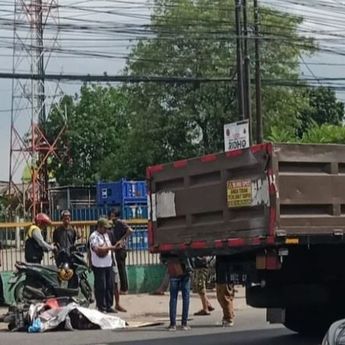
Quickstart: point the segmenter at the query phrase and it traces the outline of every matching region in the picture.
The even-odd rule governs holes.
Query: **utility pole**
[[[245,112],[244,99],[243,94],[244,96],[243,81],[243,62],[242,53],[241,24],[241,9],[242,5],[241,0],[235,0],[235,11],[236,31],[236,35],[237,57],[237,71],[238,93],[238,108],[241,119],[245,120]]]
[[[255,68],[256,90],[256,140],[257,144],[262,143],[263,141],[263,121],[262,117],[261,88],[261,75],[260,52],[259,29],[259,11],[258,0],[254,0],[254,22],[255,44]]]
[[[244,110],[245,118],[248,119],[249,125],[249,136],[250,144],[254,143],[253,142],[252,120],[251,101],[251,84],[250,79],[251,81],[250,74],[250,58],[248,48],[248,32],[247,9],[247,0],[242,0],[243,10],[243,23],[244,45],[244,102],[245,108]]]

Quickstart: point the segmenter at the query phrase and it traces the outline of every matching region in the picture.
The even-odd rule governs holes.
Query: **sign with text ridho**
[[[243,120],[245,121],[240,121],[224,125],[224,137],[225,151],[229,151],[234,150],[246,148],[250,146],[249,137],[249,124],[248,120]]]

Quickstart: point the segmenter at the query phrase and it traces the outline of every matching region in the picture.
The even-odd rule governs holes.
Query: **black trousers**
[[[126,269],[126,261],[127,253],[126,249],[121,249],[116,251],[115,252],[116,260],[119,274],[120,282],[120,291],[125,292],[129,291],[128,290],[128,281]]]
[[[106,311],[111,308],[113,304],[114,284],[113,272],[112,267],[93,267],[94,279],[94,290],[97,308],[102,311]]]
[[[26,261],[27,263],[40,264],[41,264],[42,260],[42,257],[41,259],[37,258],[27,258]]]

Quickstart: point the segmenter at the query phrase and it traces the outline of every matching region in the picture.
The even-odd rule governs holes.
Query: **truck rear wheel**
[[[329,319],[323,315],[321,311],[319,312],[314,310],[287,308],[285,312],[285,319],[284,326],[289,329],[303,335],[313,335],[324,334],[327,330],[330,324]]]

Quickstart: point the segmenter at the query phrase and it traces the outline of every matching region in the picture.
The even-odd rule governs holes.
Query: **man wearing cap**
[[[116,245],[112,245],[109,235],[107,232],[112,226],[106,218],[100,217],[97,223],[97,229],[90,236],[89,241],[91,252],[91,263],[94,276],[94,285],[96,304],[99,311],[111,313],[116,312],[112,307],[113,303],[114,285],[112,264],[113,266],[112,257],[112,253],[117,247]]]

